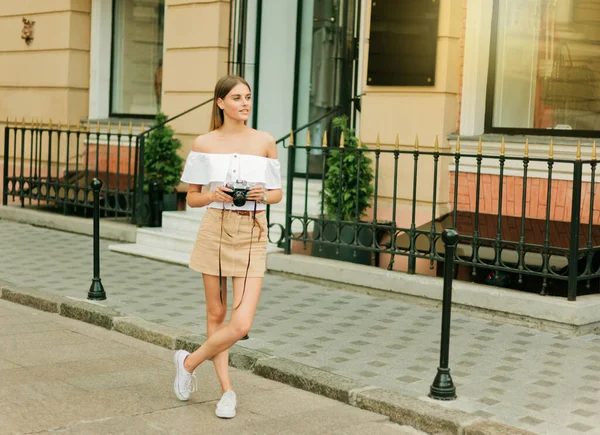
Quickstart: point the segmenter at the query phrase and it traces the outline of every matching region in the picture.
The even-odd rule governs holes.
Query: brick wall
[[[569,180],[552,180],[550,211],[550,220],[565,222],[571,222],[571,206],[573,186],[573,182]],[[526,217],[534,219],[546,219],[546,214],[548,183],[547,179],[533,178],[527,178]],[[504,176],[503,191],[502,216],[522,217],[523,182],[523,178],[515,176]],[[479,212],[487,214],[497,214],[498,209],[499,187],[499,175],[481,174]],[[459,186],[457,202],[458,211],[465,211],[474,212],[476,204],[476,173],[459,173]],[[590,215],[591,182],[582,182],[581,207],[580,211],[581,223],[588,223]],[[594,198],[593,211],[593,225],[600,225],[600,195],[596,194]],[[454,193],[454,172],[450,172],[449,182],[450,202],[453,203]],[[595,191],[600,192],[597,182]]]

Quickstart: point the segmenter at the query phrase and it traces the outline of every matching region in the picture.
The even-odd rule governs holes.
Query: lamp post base
[[[454,385],[451,377],[449,368],[438,368],[438,372],[430,388],[430,392],[429,397],[438,400],[452,400],[456,399],[456,389]]]
[[[106,300],[106,294],[102,284],[100,278],[93,278],[93,281],[90,287],[90,289],[88,293],[88,299],[91,300]]]

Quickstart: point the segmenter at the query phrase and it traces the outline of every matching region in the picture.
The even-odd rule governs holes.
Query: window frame
[[[493,6],[489,58],[486,97],[484,125],[484,132],[491,134],[522,135],[550,136],[559,137],[575,137],[600,138],[600,130],[571,130],[530,128],[516,127],[497,127],[493,126],[493,113],[495,93],[496,76],[498,27],[500,0],[493,0]]]
[[[122,113],[113,111],[113,96],[114,84],[113,75],[114,69],[113,69],[115,58],[115,30],[116,24],[115,13],[117,1],[123,1],[121,0],[112,0],[111,23],[111,49],[109,67],[110,68],[108,104],[108,117],[134,119],[147,119],[151,120],[155,118],[156,114],[146,114]],[[164,1],[163,26],[165,25],[166,5],[166,0]],[[164,39],[163,41],[163,69],[164,67]],[[159,106],[158,110],[160,113],[161,109]],[[163,39],[164,37],[164,27],[163,29]]]

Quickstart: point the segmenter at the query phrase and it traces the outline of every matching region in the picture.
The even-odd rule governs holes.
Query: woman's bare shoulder
[[[253,143],[257,143],[265,145],[272,143],[276,143],[274,137],[269,133],[265,131],[259,130],[252,128],[248,128],[249,132],[248,137],[251,138]]]
[[[197,136],[192,146],[192,151],[206,153],[210,153],[213,147],[214,139],[214,135],[212,131],[203,135]]]
[[[249,128],[248,140],[248,144],[253,151],[254,154],[265,157],[272,157],[274,152],[272,151],[276,149],[275,141],[274,137],[270,133],[263,131]]]
[[[261,145],[265,151],[266,157],[273,158],[277,158],[277,150],[275,138],[270,133],[263,131],[257,131],[258,134],[260,134]]]

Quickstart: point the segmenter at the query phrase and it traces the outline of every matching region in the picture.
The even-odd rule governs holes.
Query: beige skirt
[[[243,212],[208,208],[201,223],[191,257],[189,267],[194,270],[209,275],[228,277],[245,277],[247,272],[247,277],[263,277],[266,265],[267,233],[266,212],[257,212],[254,220],[254,212]],[[221,273],[219,273],[219,258],[220,256]]]

